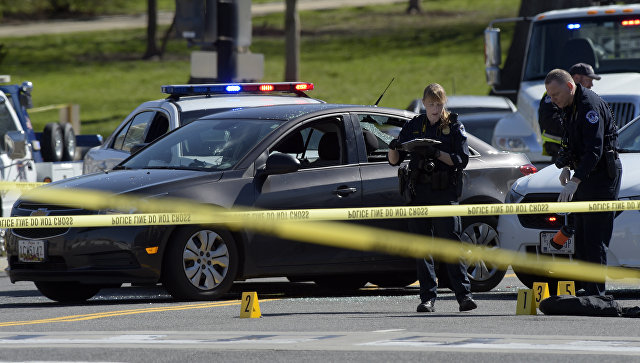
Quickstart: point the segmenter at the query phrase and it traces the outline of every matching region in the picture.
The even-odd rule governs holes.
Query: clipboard
[[[441,144],[441,141],[425,138],[418,138],[402,143],[401,145],[403,150],[406,151],[411,152],[418,148],[422,147],[426,147],[428,145],[436,145]]]

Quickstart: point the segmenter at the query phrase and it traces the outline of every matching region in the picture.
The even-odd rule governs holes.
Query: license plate
[[[557,249],[549,244],[557,232],[540,232],[540,252],[547,254],[574,254],[575,250],[575,246],[574,242],[573,237],[569,238],[565,243],[561,249]]]
[[[46,241],[42,240],[20,240],[18,245],[19,249],[19,253],[18,257],[20,262],[41,262],[45,261],[46,257]]]

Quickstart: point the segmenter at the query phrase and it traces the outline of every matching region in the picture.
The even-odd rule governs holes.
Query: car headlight
[[[522,200],[523,196],[522,195],[518,193],[512,188],[513,189],[510,189],[505,198],[505,203],[518,203]]]
[[[529,150],[525,141],[522,137],[499,137],[495,139],[495,145],[498,149],[506,151],[519,152],[525,152]]]

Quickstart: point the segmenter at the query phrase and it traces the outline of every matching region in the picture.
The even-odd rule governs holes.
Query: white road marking
[[[276,349],[293,351],[301,350],[350,351],[441,351],[464,352],[533,352],[552,355],[597,353],[613,355],[631,355],[640,354],[640,338],[632,337],[613,337],[606,339],[598,337],[572,336],[559,336],[493,335],[415,332],[409,332],[402,329],[387,329],[370,332],[224,332],[217,331],[181,332],[37,332],[26,333],[16,332],[0,332],[0,349],[33,347],[39,349],[47,348],[70,349],[84,349],[92,347],[153,347],[159,349],[177,349],[220,350],[269,350]]]

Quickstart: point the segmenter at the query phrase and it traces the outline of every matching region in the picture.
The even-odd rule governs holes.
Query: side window
[[[301,168],[314,168],[341,165],[346,163],[346,150],[344,142],[345,136],[342,119],[338,116],[313,122],[290,132],[270,150],[270,153],[278,152],[290,154],[298,159],[301,164]]]
[[[149,124],[155,115],[155,112],[147,111],[136,115],[131,121],[117,136],[114,143],[114,149],[118,149],[123,151],[130,152],[131,147],[137,144],[145,143],[145,132]]]
[[[116,136],[114,140],[113,147],[113,148],[117,150],[121,150],[126,134],[131,124],[130,120],[120,131]]]
[[[388,146],[391,141],[398,136],[402,127],[407,120],[380,115],[366,114],[358,114],[358,118],[363,132],[363,136],[368,162],[386,161],[386,155],[389,149]]]
[[[169,120],[167,116],[162,112],[158,112],[154,118],[146,134],[144,141],[145,143],[149,143],[153,141],[163,135],[169,131]]]

